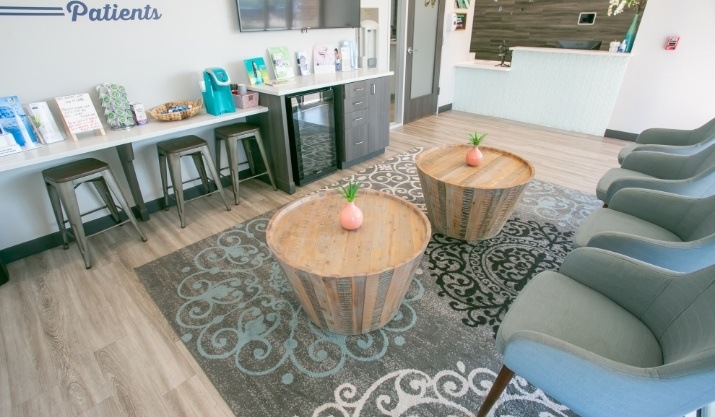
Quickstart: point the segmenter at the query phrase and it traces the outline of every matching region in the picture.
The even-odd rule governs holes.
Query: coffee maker
[[[203,73],[203,79],[201,85],[203,99],[208,113],[214,115],[218,115],[235,112],[235,106],[230,85],[230,79],[226,71],[221,68],[214,67],[212,68],[206,68]]]

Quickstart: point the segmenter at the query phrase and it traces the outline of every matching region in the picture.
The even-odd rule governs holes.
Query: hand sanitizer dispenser
[[[359,41],[359,64],[360,68],[377,68],[377,63],[378,27],[378,22],[370,20],[366,20],[361,22]]]
[[[235,112],[235,106],[230,86],[230,79],[227,73],[224,69],[213,67],[215,68],[206,68],[203,73],[202,94],[207,112],[213,115],[218,115]]]

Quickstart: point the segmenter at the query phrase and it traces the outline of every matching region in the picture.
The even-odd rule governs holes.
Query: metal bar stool
[[[111,195],[118,201],[119,205],[138,232],[143,241],[147,241],[146,237],[137,224],[135,217],[107,163],[93,158],[86,158],[44,170],[42,173],[63,243],[63,248],[68,249],[68,232],[65,227],[65,222],[62,207],[66,213],[87,270],[91,267],[90,256],[83,224],[81,218],[82,216],[102,209],[106,207],[118,224],[122,224],[117,207]],[[84,213],[80,213],[75,189],[84,182],[92,182],[106,206]]]
[[[206,173],[207,168],[228,211],[232,210],[226,198],[218,175],[212,161],[206,141],[196,136],[190,135],[156,143],[160,162],[161,177],[165,206],[165,210],[169,210],[169,197],[167,181],[167,161],[174,191],[174,198],[177,204],[181,227],[185,229],[184,198],[182,175],[180,162],[181,156],[191,156],[198,171],[202,182],[206,190],[206,194],[212,194]]]
[[[221,127],[214,129],[215,141],[215,151],[216,165],[219,169],[219,176],[221,169],[221,142],[224,141],[226,149],[234,196],[235,204],[239,205],[239,183],[243,181],[261,176],[267,174],[275,191],[277,189],[275,183],[267,158],[262,138],[259,127],[246,123],[238,123],[232,125]],[[238,143],[239,139],[243,142],[243,146],[247,157],[251,173],[251,176],[239,181],[238,164]],[[261,155],[266,171],[256,174],[255,165],[252,156],[251,147],[247,140],[255,140]]]

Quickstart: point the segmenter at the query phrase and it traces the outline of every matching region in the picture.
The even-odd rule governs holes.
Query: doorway
[[[422,117],[436,113],[439,90],[439,80],[443,34],[443,25],[446,0],[392,0],[391,7],[390,68],[395,74],[391,88],[391,121],[393,126],[405,124]]]

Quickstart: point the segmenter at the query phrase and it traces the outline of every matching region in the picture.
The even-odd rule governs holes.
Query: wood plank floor
[[[535,166],[537,179],[553,182],[594,194],[597,181],[607,169],[617,166],[616,155],[625,142],[451,111],[423,119],[393,130],[386,154],[302,188],[293,196],[273,191],[268,185],[255,180],[241,183],[241,205],[226,212],[217,194],[187,203],[187,228],[180,229],[176,209],[153,214],[150,221],[140,224],[150,240],[143,244],[130,226],[118,227],[89,239],[94,267],[86,271],[75,243],[67,251],[57,248],[10,264],[11,281],[0,289],[0,417],[81,416],[232,416],[231,412],[160,313],[133,272],[134,268],[286,203],[377,162],[417,146],[430,147],[441,144],[467,143],[467,132],[489,133],[484,145],[502,148],[526,158]]]

